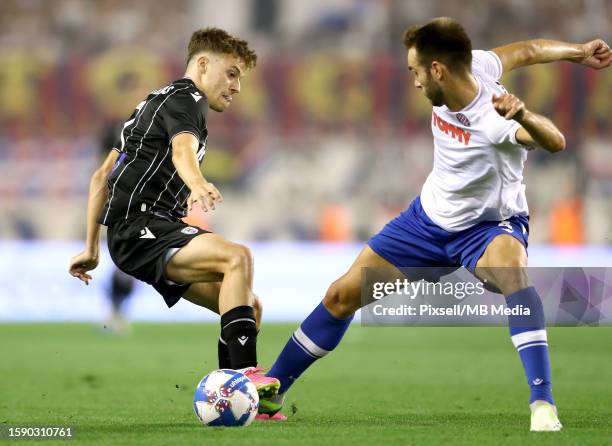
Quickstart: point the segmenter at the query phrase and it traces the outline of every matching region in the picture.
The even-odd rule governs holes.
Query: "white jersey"
[[[433,107],[432,120],[432,130],[434,142],[434,158],[433,169],[424,184],[421,193],[421,203],[426,213],[434,223],[451,233],[464,230],[482,221],[502,221],[514,215],[528,215],[528,209],[523,181],[523,169],[528,151],[516,141],[516,133],[520,126],[516,121],[504,119],[493,109],[492,96],[507,93],[498,81],[502,74],[502,65],[497,55],[490,51],[474,50],[472,54],[472,73],[478,84],[478,93],[472,102],[460,111],[452,112],[445,106]]]

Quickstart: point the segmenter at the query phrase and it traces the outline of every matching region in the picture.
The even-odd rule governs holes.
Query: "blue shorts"
[[[485,221],[460,232],[448,232],[437,225],[426,215],[418,196],[406,210],[397,217],[389,222],[381,231],[370,239],[368,244],[372,250],[397,267],[456,267],[463,266],[473,273],[477,263],[488,245],[497,236],[503,234],[509,234],[521,242],[527,250],[529,229],[529,216],[515,216],[503,221]]]

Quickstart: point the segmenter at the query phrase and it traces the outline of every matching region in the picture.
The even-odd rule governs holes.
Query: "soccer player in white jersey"
[[[523,168],[528,148],[540,148],[552,153],[565,149],[565,138],[550,120],[527,109],[522,101],[506,91],[499,81],[503,73],[523,66],[560,60],[567,60],[598,69],[609,67],[611,58],[610,48],[604,41],[596,40],[583,44],[571,44],[547,40],[520,42],[487,51],[473,51],[470,40],[462,26],[449,18],[439,18],[423,26],[407,30],[404,40],[407,53],[408,69],[414,74],[414,85],[433,103],[432,130],[434,141],[434,166],[423,187],[421,193],[406,210],[371,238],[347,273],[331,285],[323,300],[294,333],[268,374],[279,379],[281,384],[278,398],[260,401],[260,412],[267,412],[271,416],[281,408],[284,395],[295,380],[316,360],[335,348],[346,331],[355,311],[362,306],[361,291],[362,268],[425,267],[464,267],[503,293],[509,309],[521,305],[530,309],[532,315],[526,322],[509,317],[510,334],[521,358],[530,388],[531,431],[555,431],[561,429],[551,391],[551,378],[547,341],[542,305],[536,290],[529,286],[523,267],[527,266],[528,210],[523,182]]]

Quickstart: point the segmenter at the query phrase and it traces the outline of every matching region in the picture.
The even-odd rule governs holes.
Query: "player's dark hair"
[[[427,67],[435,60],[441,62],[453,71],[466,70],[470,70],[472,59],[472,48],[471,41],[464,28],[457,22],[450,18],[444,17],[435,19],[423,26],[418,26],[408,29],[404,35],[404,44],[407,50],[411,48],[416,48],[419,63]]]
[[[257,61],[257,56],[255,52],[249,48],[247,41],[235,37],[223,30],[218,28],[209,27],[195,31],[192,35],[188,45],[188,49],[187,64],[194,55],[202,51],[208,51],[216,53],[229,54],[233,54],[239,57],[244,63],[248,69],[254,68]]]

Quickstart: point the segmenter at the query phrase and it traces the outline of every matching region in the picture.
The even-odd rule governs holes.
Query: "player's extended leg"
[[[249,248],[228,241],[219,235],[208,233],[197,236],[173,255],[166,265],[166,278],[177,283],[221,282],[218,292],[217,304],[221,319],[221,337],[227,345],[232,369],[249,369],[244,371],[253,382],[261,396],[276,392],[280,385],[278,380],[258,374],[256,349],[257,325],[254,307],[256,298],[252,292],[253,263]],[[198,285],[192,285],[186,295],[195,300]],[[204,293],[198,296],[203,303],[210,303],[210,295]]]
[[[260,413],[268,413],[273,414],[281,408],[284,395],[294,382],[310,365],[330,352],[339,344],[351,321],[355,312],[362,306],[361,293],[361,280],[362,268],[395,268],[391,264],[372,250],[369,246],[365,246],[347,273],[331,284],[323,300],[303,322],[293,334],[287,343],[267,375],[279,378],[281,385],[278,396],[271,400],[260,401]]]
[[[529,285],[526,271],[527,261],[526,251],[522,243],[510,235],[498,235],[489,244],[477,263],[475,272],[479,278],[496,286],[505,295],[508,308],[512,309],[520,305],[530,310],[530,316],[509,316],[509,327],[512,341],[520,356],[531,391],[530,403],[532,410],[531,431],[554,431],[562,429],[557,417],[551,390],[551,374],[544,314],[541,300],[535,288]]]
[[[228,241],[218,234],[202,234],[193,239],[170,259],[166,267],[166,276],[169,280],[179,283],[216,282],[221,281],[219,291],[218,306],[221,317],[222,337],[227,342],[233,370],[257,365],[256,344],[257,333],[251,288],[252,278],[252,256],[246,247]]]
[[[183,296],[184,298],[197,305],[207,308],[219,315],[219,309],[218,305],[221,282],[198,282],[191,285]],[[222,336],[219,336],[218,345],[218,356],[219,368],[231,368],[231,364],[229,351],[227,343]],[[255,315],[256,327],[259,330],[262,314],[262,306],[260,300],[253,294],[253,307]]]

